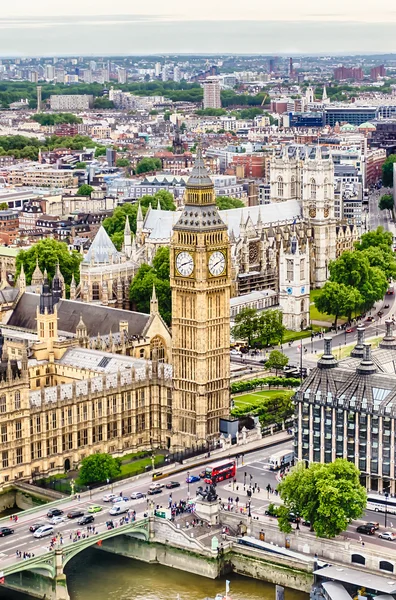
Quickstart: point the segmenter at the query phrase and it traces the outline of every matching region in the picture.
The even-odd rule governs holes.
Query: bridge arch
[[[141,526],[134,529],[129,529],[130,526],[124,526],[102,533],[104,534],[97,534],[88,538],[79,541],[68,547],[65,547],[63,551],[63,567],[65,567],[69,561],[81,552],[88,548],[96,545],[100,542],[119,536],[124,535],[146,541],[150,540],[148,530]]]

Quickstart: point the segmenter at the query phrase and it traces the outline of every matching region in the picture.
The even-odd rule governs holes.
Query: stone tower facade
[[[279,304],[283,314],[283,325],[288,329],[299,331],[309,326],[310,312],[310,271],[309,266],[310,256],[308,239],[300,238],[296,232],[293,233],[287,244],[281,243],[279,265]]]
[[[171,282],[173,319],[172,323],[173,401],[173,424],[172,447],[191,446],[195,443],[203,443],[219,434],[219,417],[228,417],[230,404],[229,393],[230,367],[229,354],[230,326],[230,298],[231,276],[230,245],[226,226],[220,217],[215,204],[214,186],[204,165],[201,152],[199,148],[196,162],[187,184],[184,210],[180,219],[174,227],[171,242]]]
[[[274,202],[283,202],[287,200],[297,200],[301,206],[302,216],[307,229],[307,234],[311,241],[311,281],[314,287],[322,287],[327,280],[329,262],[336,259],[336,246],[337,230],[334,212],[334,167],[331,158],[323,156],[320,147],[290,146],[284,150],[283,155],[274,159],[271,165],[271,196]]]

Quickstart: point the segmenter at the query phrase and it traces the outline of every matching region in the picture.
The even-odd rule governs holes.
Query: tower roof
[[[101,225],[100,229],[96,235],[92,244],[88,251],[83,260],[84,263],[90,263],[92,258],[95,263],[110,263],[110,257],[117,258],[121,255],[116,249],[114,245],[103,226]]]
[[[187,182],[187,187],[204,187],[213,186],[213,182],[205,165],[202,156],[202,149],[198,146],[196,159],[190,176]]]

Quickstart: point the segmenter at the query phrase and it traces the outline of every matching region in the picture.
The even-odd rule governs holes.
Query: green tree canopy
[[[1,202],[0,205],[0,210],[7,210],[9,208],[7,202]]]
[[[124,158],[118,158],[116,161],[116,167],[122,168],[123,167],[127,167],[130,165],[130,161],[128,159]]]
[[[349,316],[363,304],[363,300],[361,295],[356,288],[350,287],[341,283],[331,281],[327,281],[320,291],[318,295],[315,299],[315,306],[319,311],[329,315],[334,315],[336,327],[338,319],[341,315]]]
[[[79,280],[79,267],[82,257],[80,253],[76,251],[69,251],[66,243],[58,241],[54,239],[46,238],[36,243],[27,250],[21,250],[18,254],[16,260],[16,274],[19,275],[23,263],[27,283],[30,284],[33,272],[36,266],[36,261],[38,258],[39,267],[43,273],[46,268],[50,280],[52,280],[58,261],[60,270],[64,278],[67,289],[70,284],[73,273],[77,283]]]
[[[273,350],[270,354],[268,359],[266,363],[265,362],[265,367],[269,369],[275,369],[277,375],[278,370],[282,369],[289,363],[289,358],[282,352],[277,350]]]
[[[278,487],[280,495],[286,507],[306,520],[310,522],[318,537],[332,538],[344,531],[352,520],[361,517],[366,507],[367,497],[365,488],[360,485],[359,477],[360,473],[354,464],[344,459],[337,459],[331,464],[311,463],[307,468],[303,462],[299,462],[283,480]]]
[[[86,485],[93,483],[103,483],[107,481],[107,479],[111,480],[118,476],[121,472],[121,460],[105,453],[99,453],[97,454],[93,454],[86,457],[82,460],[79,475],[79,480],[81,484]]]
[[[158,302],[159,311],[165,322],[170,326],[171,320],[171,303],[170,274],[170,252],[168,247],[163,247],[158,249],[154,258],[152,267],[147,264],[141,265],[136,275],[131,283],[130,292],[130,299],[135,310],[146,313],[150,313],[150,301],[154,285]]]
[[[389,187],[393,187],[393,165],[396,161],[396,154],[390,154],[382,165],[382,181],[384,186]]]
[[[220,108],[207,108],[205,109],[199,109],[195,111],[195,114],[199,116],[222,116],[227,114],[227,110]]]
[[[261,346],[269,345],[272,341],[282,342],[283,337],[286,330],[282,321],[283,320],[282,311],[276,309],[272,309],[260,312],[255,309],[245,308],[235,317],[235,324],[232,330],[232,334],[235,339],[245,341],[249,347],[256,346]]]
[[[74,166],[75,169],[85,169],[86,167],[86,162],[78,161]]]
[[[91,196],[91,195],[94,190],[95,189],[91,186],[87,184],[83,184],[78,188],[77,195],[82,196]]]
[[[391,210],[394,208],[394,204],[393,197],[391,194],[384,194],[380,198],[378,206],[380,210]]]
[[[158,158],[154,158],[146,157],[137,163],[136,169],[136,173],[139,174],[158,170],[162,168],[162,164],[160,159]]]
[[[360,242],[355,242],[355,248],[358,250],[364,250],[371,247],[379,247],[386,251],[392,250],[393,240],[393,236],[391,232],[384,230],[384,228],[380,226],[377,229],[369,231],[361,236]]]
[[[81,118],[73,114],[69,113],[39,113],[32,116],[31,119],[39,123],[43,126],[53,126],[59,124],[78,124],[83,122]]]
[[[235,316],[235,324],[232,330],[233,339],[245,341],[250,348],[257,337],[258,327],[259,329],[257,310],[252,308],[244,308]]]
[[[216,199],[216,204],[219,209],[222,210],[237,208],[242,208],[246,205],[239,199],[227,196],[217,196]]]
[[[114,102],[110,100],[109,99],[108,97],[104,96],[103,97],[99,97],[95,98],[93,106],[96,109],[113,109],[114,107]]]

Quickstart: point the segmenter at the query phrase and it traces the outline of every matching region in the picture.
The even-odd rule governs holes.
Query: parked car
[[[4,537],[8,535],[10,535],[14,533],[14,530],[8,527],[1,527],[0,530],[0,537]]]
[[[378,530],[380,526],[379,522],[369,522],[365,524],[372,527],[374,527],[375,530]]]
[[[383,532],[379,534],[378,533],[378,537],[389,541],[394,541],[396,538],[396,534],[393,532]]]
[[[144,499],[146,496],[147,495],[141,492],[133,492],[130,497],[131,500]]]
[[[29,527],[29,531],[33,533],[38,529],[43,526],[47,524],[46,523],[40,522],[33,524]]]
[[[200,477],[195,475],[190,475],[190,476],[186,478],[186,483],[191,483],[198,482],[200,481]]]
[[[56,508],[53,508],[48,510],[47,515],[48,518],[51,518],[55,516],[59,516],[63,515],[64,511],[60,509]]]
[[[45,525],[36,530],[33,534],[33,536],[37,538],[41,538],[46,536],[51,535],[54,533],[54,529],[52,525]]]
[[[356,530],[359,534],[360,533],[368,535],[374,535],[375,531],[374,527],[370,525],[360,525],[362,526],[358,526]]]
[[[78,524],[81,525],[86,525],[94,522],[94,517],[91,515],[85,515],[78,520]]]
[[[69,511],[67,514],[67,518],[72,519],[84,516],[84,511],[80,509],[76,509],[76,510]]]
[[[302,519],[304,520],[302,520],[302,525],[309,527],[311,527],[311,522],[307,520]]]
[[[93,523],[95,520],[93,516],[91,515],[85,515],[79,519],[78,519],[77,523],[80,525],[88,525],[89,523]]]
[[[276,506],[270,504],[268,507],[269,508],[265,510],[265,515],[277,518],[278,516],[278,511]]]
[[[103,508],[99,505],[92,505],[88,507],[88,513],[96,513],[101,511],[102,509]]]
[[[62,516],[55,516],[50,519],[50,523],[53,525],[58,525],[64,522],[64,517]]]
[[[180,483],[176,481],[172,481],[168,483],[167,482],[166,487],[167,489],[171,489],[175,488],[180,487]]]
[[[107,494],[101,499],[105,502],[112,502],[115,498],[119,497],[116,494],[112,493],[108,494]]]

